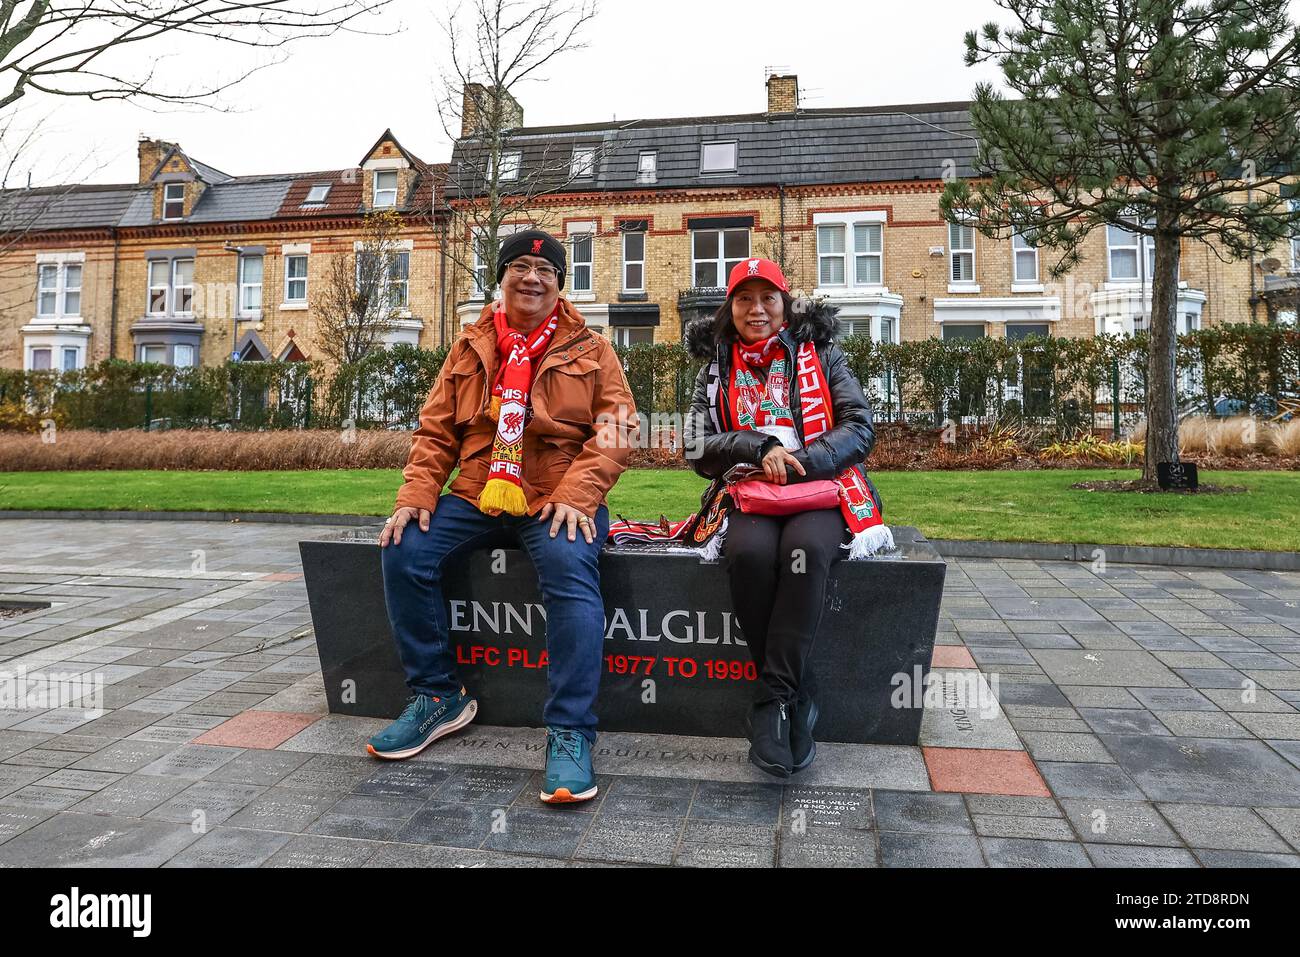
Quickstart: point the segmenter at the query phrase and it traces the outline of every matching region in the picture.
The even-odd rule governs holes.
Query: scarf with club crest
[[[524,515],[528,507],[522,486],[523,432],[531,413],[529,401],[535,362],[546,350],[558,325],[559,310],[526,336],[509,326],[503,304],[498,303],[493,315],[497,339],[498,363],[490,403],[490,415],[497,423],[487,481],[479,497],[478,508],[487,515],[498,515],[504,512],[514,516]]]

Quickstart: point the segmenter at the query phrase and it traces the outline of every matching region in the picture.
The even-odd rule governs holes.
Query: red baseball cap
[[[738,285],[751,278],[761,278],[770,282],[783,292],[789,293],[789,285],[780,268],[776,263],[770,260],[761,258],[752,258],[740,261],[730,272],[727,289],[727,297],[730,297]]]

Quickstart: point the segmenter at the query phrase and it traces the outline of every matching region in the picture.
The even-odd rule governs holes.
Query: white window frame
[[[284,302],[294,304],[305,304],[307,300],[307,287],[308,253],[288,253],[284,255],[285,271],[285,281]],[[302,276],[291,276],[291,270],[292,261],[302,259],[303,271]],[[295,297],[293,293],[293,283],[301,283],[302,292],[301,296]]]
[[[75,371],[82,367],[81,360],[81,351],[79,347],[63,345],[59,347],[59,350],[61,358],[59,370],[62,372]],[[72,363],[69,368],[67,361],[70,353],[72,357]]]
[[[637,180],[638,184],[653,184],[657,182],[657,150],[644,150],[639,153],[638,161]]]
[[[1153,280],[1155,251],[1155,237],[1143,235],[1138,232],[1107,224],[1106,229],[1108,282],[1120,285],[1139,286],[1149,286]],[[1137,263],[1137,276],[1117,278],[1114,274],[1113,253],[1117,250],[1134,250]],[[1131,237],[1132,241],[1120,244],[1113,242],[1112,230],[1122,231]],[[1126,221],[1138,226],[1137,217],[1125,217]],[[1179,272],[1181,277],[1181,261]]]
[[[888,216],[885,210],[862,210],[860,211],[816,213],[813,217],[817,247],[817,289],[825,289],[836,294],[842,294],[847,291],[885,292],[885,232]],[[843,259],[844,283],[822,284],[821,261],[824,257]],[[823,227],[838,227],[841,231],[844,250],[840,253],[822,253],[821,231]],[[873,227],[879,229],[879,252],[857,252],[859,229]],[[874,281],[863,274],[861,259],[876,259],[880,277]]]
[[[55,354],[55,350],[53,346],[43,344],[29,347],[27,351],[27,371],[56,371],[54,366]],[[38,369],[35,363],[35,357],[37,353],[49,353],[49,365],[43,369]]]
[[[1012,235],[1012,286],[1025,287],[1032,286],[1037,289],[1041,289],[1039,269],[1039,260],[1038,247],[1032,244],[1023,231],[1016,230]],[[1032,262],[1032,276],[1023,276],[1021,266],[1023,262]]]
[[[265,255],[258,253],[240,254],[238,258],[239,286],[238,308],[240,316],[260,316],[262,312],[263,300],[263,289],[265,277]],[[261,269],[261,278],[255,282],[251,282],[247,279],[246,272],[249,263],[254,260],[260,261]],[[251,306],[246,304],[247,293],[251,293],[256,288],[256,306]]]
[[[309,190],[307,196],[303,202],[303,205],[325,204],[332,184],[313,184]],[[322,191],[318,196],[318,191]]]
[[[570,291],[574,294],[592,294],[594,290],[594,263],[595,243],[594,232],[576,232],[569,235],[569,262]],[[588,244],[589,258],[585,260],[578,259],[580,242]],[[579,278],[584,267],[586,271],[585,285]]]
[[[837,288],[846,287],[849,282],[846,237],[850,228],[844,222],[829,222],[816,225],[817,263],[817,288]],[[823,262],[838,260],[840,271],[840,280],[836,282],[827,281],[823,272]],[[839,251],[824,252],[823,235],[824,230],[827,234],[837,233],[839,238]]]
[[[570,174],[572,179],[588,179],[594,177],[598,147],[590,145],[575,145],[572,152]]]
[[[176,368],[190,368],[196,365],[196,351],[194,345],[187,343],[177,343],[172,346],[172,365]],[[180,350],[187,350],[186,355],[186,361],[180,362]]]
[[[146,310],[148,315],[168,315],[172,299],[171,286],[171,264],[169,259],[152,259],[147,261],[147,297]],[[164,273],[164,282],[160,284],[154,281],[155,266],[161,268]],[[156,292],[161,292],[161,303],[163,307],[159,310],[153,308]]]
[[[381,295],[391,310],[401,313],[409,312],[410,250],[395,250],[389,253],[389,258],[381,279]],[[393,273],[395,264],[403,263],[403,278],[394,278]],[[395,301],[394,293],[400,290],[400,301]]]
[[[700,174],[716,174],[735,173],[738,169],[738,142],[734,140],[716,140],[701,143],[700,160]],[[719,155],[717,151],[721,147],[730,148],[730,165],[717,165]],[[706,159],[712,155],[714,161],[713,165],[706,164]]]
[[[522,151],[516,151],[501,152],[499,169],[497,178],[499,182],[518,181],[522,158]]]
[[[400,178],[398,169],[377,169],[373,171],[372,190],[372,208],[392,208],[397,206],[397,196],[400,185]],[[390,175],[393,179],[393,185],[389,187],[380,187],[380,177]],[[391,201],[381,201],[381,197],[387,199],[391,194]]]
[[[61,315],[60,306],[62,299],[60,292],[62,281],[62,264],[54,262],[42,262],[37,264],[38,273],[37,282],[37,295],[36,299],[37,315],[41,317],[56,317]],[[47,310],[43,308],[43,300],[49,297],[51,308]],[[48,280],[52,277],[52,283]]]
[[[633,325],[631,326],[613,326],[611,329],[613,344],[617,346],[627,347],[629,348],[635,344],[630,341],[631,337],[630,334],[631,330],[649,330],[650,334],[650,344],[654,343],[654,331],[655,327],[651,325]]]
[[[143,362],[154,362],[165,365],[167,364],[167,344],[152,343],[150,344],[139,344],[138,361]],[[162,350],[162,359],[148,359],[149,350]]]
[[[622,291],[630,293],[637,293],[644,292],[646,288],[645,282],[646,245],[647,230],[629,230],[623,232],[622,245]],[[630,258],[628,251],[628,239],[633,236],[639,236],[642,247],[640,258]],[[635,286],[628,281],[628,270],[630,266],[640,266],[641,282]]]
[[[950,287],[967,288],[976,287],[976,243],[974,226],[966,223],[948,223],[948,281]],[[969,278],[958,278],[956,266],[958,262],[969,262]],[[969,244],[964,243],[969,235]]]
[[[193,316],[193,308],[194,291],[193,272],[195,259],[187,257],[181,257],[170,260],[169,274],[171,286],[170,302],[172,307],[171,315],[184,316]],[[191,282],[187,284],[182,284],[177,281],[177,274],[182,263],[189,263],[191,267]],[[180,308],[182,290],[188,290],[190,303],[189,308],[185,309]]]
[[[176,221],[184,218],[184,182],[164,183],[164,190],[162,210],[162,221]],[[168,208],[174,204],[179,204],[179,212],[175,215],[168,215]],[[173,189],[178,190],[178,195],[173,196]]]
[[[694,288],[725,288],[730,270],[738,263],[751,257],[752,249],[752,227],[721,228],[691,229],[691,247],[692,253],[690,285]],[[714,258],[698,258],[696,252],[698,237],[704,234],[714,234],[718,239],[718,255]],[[741,232],[746,235],[746,252],[743,256],[727,258],[725,244],[727,234]],[[717,281],[714,287],[699,287],[696,280],[698,266],[703,263],[711,263],[717,268]]]
[[[84,264],[80,262],[66,262],[60,270],[62,288],[59,298],[62,307],[61,315],[68,317],[79,317],[81,313],[81,296],[84,279]],[[75,294],[77,298],[76,309],[69,308],[68,298],[71,294]],[[69,281],[69,274],[74,268],[77,273],[77,282],[75,286]]]

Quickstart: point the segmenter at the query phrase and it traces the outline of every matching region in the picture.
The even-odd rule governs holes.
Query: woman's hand
[[[390,542],[395,545],[400,545],[402,531],[410,521],[418,519],[421,530],[427,532],[432,511],[428,509],[419,509],[412,507],[403,507],[397,509],[392,517],[387,520],[379,538],[380,548],[387,547]]]
[[[787,484],[787,466],[791,468],[801,476],[807,476],[804,468],[794,456],[781,445],[777,444],[763,458],[761,464],[767,481],[781,485]]]

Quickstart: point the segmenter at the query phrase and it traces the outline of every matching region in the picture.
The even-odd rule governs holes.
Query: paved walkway
[[[747,765],[743,740],[602,734],[596,751],[603,795],[592,804],[556,810],[537,804],[542,732],[475,726],[409,762],[383,765],[363,755],[364,739],[384,722],[327,715],[295,541],[328,529],[235,523],[0,521],[0,602],[47,602],[51,607],[0,621],[0,671],[28,678],[59,671],[102,682],[102,710],[0,706],[0,866],[554,865],[623,862],[687,865],[1033,866],[1297,866],[1300,854],[1300,574],[1022,561],[964,560],[950,564],[935,668],[948,672],[982,671],[1001,705],[981,718],[957,709],[928,709],[920,747],[821,745],[816,764],[785,788]]]

